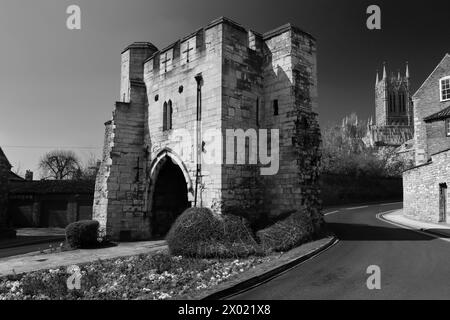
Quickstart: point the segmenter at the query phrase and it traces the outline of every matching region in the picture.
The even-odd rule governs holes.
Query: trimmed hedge
[[[257,238],[261,246],[264,251],[287,251],[308,241],[311,240],[314,230],[313,223],[310,217],[306,211],[298,211],[293,213],[284,219],[277,222],[261,230],[256,233]]]
[[[98,236],[99,222],[95,220],[82,220],[69,224],[66,228],[66,239],[69,245],[73,248],[83,248],[95,246],[97,243]]]
[[[246,257],[250,255],[259,253],[261,251],[253,236],[247,221],[243,218],[232,215],[216,215],[210,209],[204,208],[189,208],[182,213],[177,219],[171,228],[166,238],[169,248],[171,254],[188,257],[205,258],[219,258]]]

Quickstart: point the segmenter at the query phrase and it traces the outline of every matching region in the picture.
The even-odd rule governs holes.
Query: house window
[[[448,118],[445,120],[446,136],[449,137],[450,137],[450,118]]]
[[[173,113],[172,102],[170,99],[168,102],[164,102],[163,107],[163,131],[171,130],[172,128],[172,117]]]
[[[279,112],[278,103],[278,99],[274,99],[276,100],[273,100],[273,114],[276,116],[278,116]]]
[[[450,100],[450,76],[446,76],[448,77],[441,78],[440,81],[440,100],[443,101]]]

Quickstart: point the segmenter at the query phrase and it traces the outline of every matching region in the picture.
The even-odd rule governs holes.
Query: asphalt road
[[[273,300],[298,299],[450,299],[450,242],[390,224],[377,218],[378,213],[401,208],[400,203],[329,210],[325,218],[328,225],[334,232],[340,241],[336,244],[313,258],[262,285],[234,297],[232,299],[269,299]],[[367,279],[372,275],[367,273],[367,268],[372,265],[380,266],[381,289],[368,290]]]
[[[42,249],[49,249],[50,244],[54,247],[58,247],[59,245],[62,241],[60,240],[56,241],[52,240],[50,240],[47,242],[35,244],[28,244],[24,243],[23,245],[15,247],[8,247],[0,248],[0,259],[13,256],[20,255],[32,252],[40,251]]]

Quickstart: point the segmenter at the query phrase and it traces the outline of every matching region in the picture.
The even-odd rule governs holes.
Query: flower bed
[[[148,299],[153,300],[189,298],[204,290],[215,286],[259,264],[270,260],[270,257],[252,257],[237,260],[233,259],[220,260],[216,259],[192,259],[179,256],[171,256],[165,251],[155,253],[108,260],[101,260],[79,266],[81,271],[80,289],[69,290],[67,286],[67,280],[72,274],[67,272],[67,267],[38,271],[22,275],[9,276],[0,279],[0,300],[17,300],[76,299]]]

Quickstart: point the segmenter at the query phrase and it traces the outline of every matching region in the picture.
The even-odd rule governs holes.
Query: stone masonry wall
[[[155,47],[148,43],[133,43],[122,53],[121,102],[116,103],[111,123],[106,125],[104,154],[102,164],[97,177],[94,201],[93,219],[98,220],[107,233],[115,239],[145,239],[150,237],[149,221],[146,217],[145,199],[144,194],[146,188],[142,170],[145,161],[146,153],[144,147],[144,132],[147,102],[145,85],[143,81],[143,62],[156,51]]]
[[[108,194],[107,183],[110,173],[112,162],[111,156],[111,152],[114,142],[114,124],[112,120],[105,123],[105,130],[103,150],[102,155],[102,159],[96,179],[94,196],[93,211],[93,215],[97,221],[99,221],[102,228],[106,228],[107,219],[108,201]]]
[[[430,163],[420,166],[404,172],[403,177],[403,204],[403,211],[405,215],[411,218],[423,221],[433,222],[435,223],[439,222],[439,185],[444,182],[450,187],[450,151],[446,151],[433,155]],[[447,194],[447,212],[449,212],[450,204],[449,197]],[[450,221],[449,215],[447,213],[447,221]]]
[[[189,195],[188,199],[193,205],[196,174],[196,162],[197,94],[197,85],[196,76],[200,74],[202,78],[201,89],[201,117],[200,130],[204,132],[214,129],[221,131],[221,106],[222,42],[223,24],[213,24],[186,37],[168,48],[163,49],[145,63],[145,81],[147,89],[148,105],[148,113],[146,117],[145,142],[145,147],[149,152],[149,157],[146,164],[146,182],[149,188],[147,206],[150,216],[151,214],[152,188],[156,182],[157,173],[151,175],[155,165],[155,160],[161,152],[168,151],[182,163],[181,168],[186,170]],[[201,162],[201,175],[198,187],[198,205],[212,207],[221,199],[221,163],[211,164]],[[172,129],[163,131],[163,104],[171,101],[173,111],[172,124]],[[209,155],[213,151],[212,141],[203,136],[205,142],[203,156]],[[172,57],[170,65],[165,68],[161,61],[166,60],[166,55]],[[188,45],[190,50],[187,55]]]
[[[319,222],[321,218],[320,211],[320,198],[318,186],[318,170],[320,158],[320,132],[317,120],[317,89],[316,50],[314,38],[294,27],[287,26],[277,32],[272,36],[265,35],[266,60],[264,81],[265,101],[265,127],[280,129],[280,165],[278,174],[264,177],[265,189],[265,207],[269,209],[272,216],[276,216],[287,211],[307,208],[315,221]],[[278,100],[278,115],[274,115],[273,104],[274,99]]]
[[[416,165],[425,164],[433,153],[438,152],[447,148],[449,143],[450,138],[447,138],[445,143],[439,147],[439,145],[442,141],[438,141],[434,135],[433,125],[428,129],[426,124],[423,119],[428,116],[433,114],[447,107],[449,103],[440,101],[439,83],[439,79],[450,74],[450,55],[447,54],[438,66],[413,96],[414,110],[414,119],[415,147],[416,153],[415,157]],[[432,142],[428,151],[428,141]],[[439,142],[437,144],[433,142]]]
[[[446,133],[445,121],[442,120],[424,124],[426,128],[427,142],[427,150],[428,154],[432,156],[434,154],[439,152],[443,150],[450,149],[450,137],[447,136]],[[450,103],[446,104],[450,105]]]
[[[260,137],[254,134],[260,129],[266,129],[262,125],[264,100],[263,85],[263,41],[261,35],[245,29],[238,25],[224,23],[222,93],[222,134],[225,139],[224,143],[225,151],[223,155],[222,188],[222,198],[220,204],[224,212],[231,212],[245,216],[251,220],[255,220],[263,207],[263,188],[258,161],[258,156],[252,160],[249,153],[256,154]],[[245,145],[245,154],[237,151],[238,145]],[[234,161],[229,163],[230,158]]]

